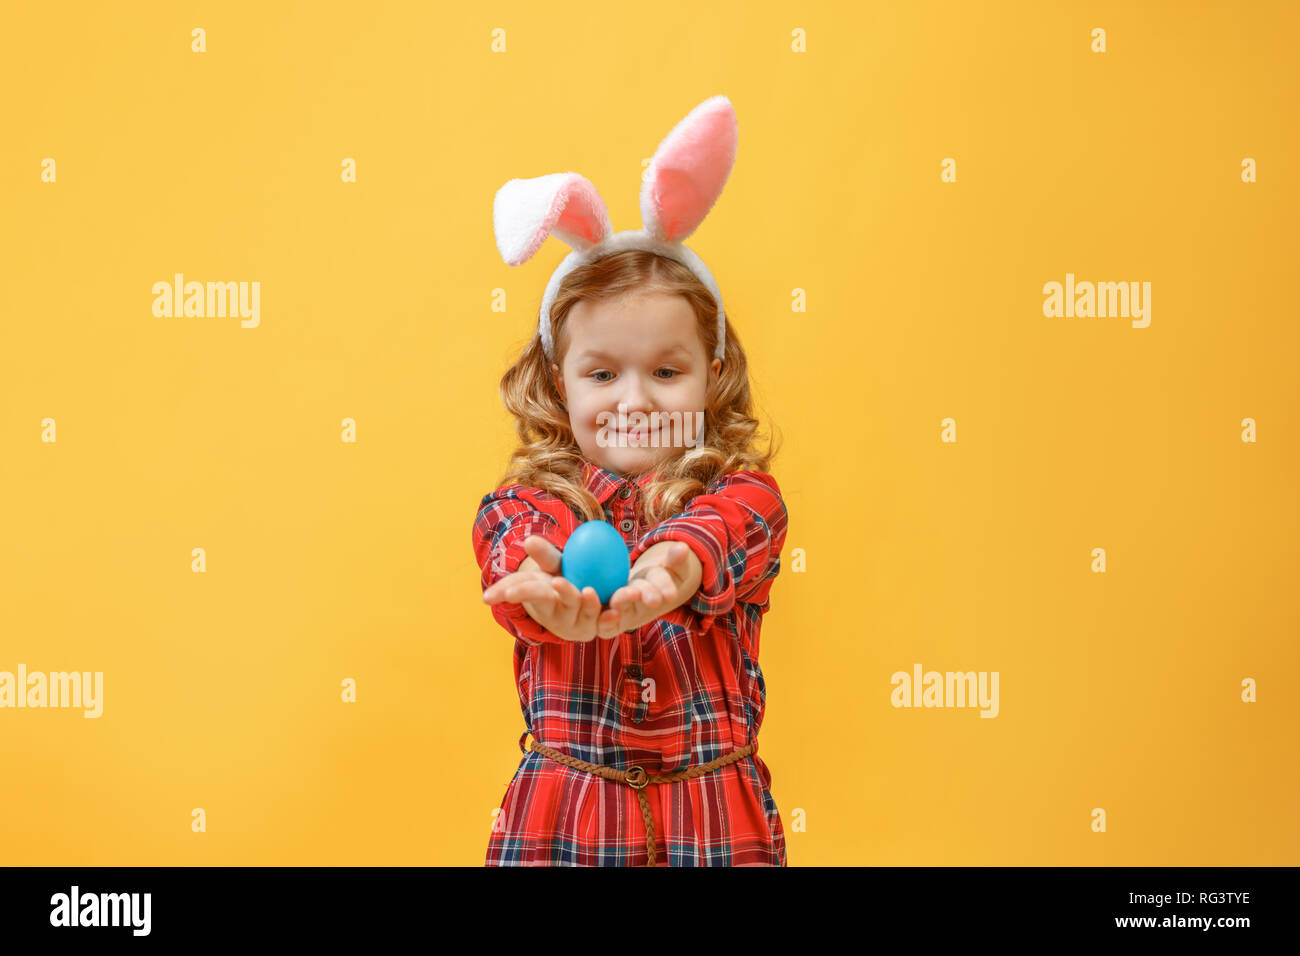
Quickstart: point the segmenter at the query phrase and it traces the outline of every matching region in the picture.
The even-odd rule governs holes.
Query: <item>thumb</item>
[[[527,554],[536,561],[540,569],[550,574],[559,574],[561,570],[561,552],[549,541],[543,537],[535,535],[531,535],[524,540],[524,548]]]
[[[673,543],[666,555],[666,562],[676,568],[685,568],[687,557],[690,550],[688,546],[682,542],[678,541]]]

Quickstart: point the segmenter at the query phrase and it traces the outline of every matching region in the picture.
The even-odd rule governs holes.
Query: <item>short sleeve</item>
[[[652,545],[664,541],[680,541],[690,546],[702,564],[702,583],[688,605],[708,623],[714,617],[730,612],[736,603],[756,604],[766,611],[770,586],[780,570],[780,553],[786,537],[788,515],[776,481],[769,473],[738,470],[722,477],[688,502],[686,510],[654,527],[637,544],[631,555],[633,563]]]
[[[562,551],[572,529],[572,522],[563,520],[568,507],[545,492],[512,484],[482,498],[473,528],[473,547],[481,572],[482,591],[516,570],[527,556],[522,542],[531,535],[542,536]],[[521,603],[501,602],[490,607],[493,617],[513,636],[529,645],[562,642],[530,617]]]

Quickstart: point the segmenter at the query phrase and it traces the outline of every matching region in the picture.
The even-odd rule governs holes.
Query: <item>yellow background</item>
[[[480,497],[494,488],[514,442],[497,381],[531,335],[545,280],[568,248],[555,238],[519,269],[503,265],[492,234],[492,195],[506,180],[574,169],[597,184],[617,229],[637,228],[641,162],[690,108],[717,92],[732,98],[741,130],[737,163],[718,205],[690,241],[719,279],[764,411],[786,440],[774,466],[790,511],[789,536],[761,642],[769,705],[760,740],[786,827],[789,864],[1298,864],[1297,850],[1297,351],[1295,3],[708,4],[6,3],[0,28],[0,669],[104,671],[104,712],[0,710],[0,864],[482,864],[492,819],[521,755],[510,641],[481,603],[469,534]],[[891,673],[928,669],[1000,672],[1000,715],[890,707]],[[153,317],[151,285],[178,272],[194,281],[261,281],[261,321]],[[1044,318],[1042,285],[1076,278],[1152,282],[1152,320]],[[1242,678],[1258,680],[1258,703],[1240,702]],[[1244,156],[1258,160],[1258,183],[1240,182]],[[957,159],[958,182],[940,183],[942,158]],[[1242,418],[1258,421],[1258,444],[1240,441]],[[1107,29],[1108,52],[1090,52],[1092,28]],[[40,442],[42,418],[57,420],[57,444]],[[358,183],[340,182],[343,158],[357,159]],[[193,27],[207,29],[207,53],[190,52]],[[44,157],[57,160],[57,184],[39,181]],[[1107,833],[1091,832],[1092,807],[1108,811]],[[939,442],[945,417],[957,420],[958,443]],[[358,703],[339,701],[345,677],[358,681]],[[1108,572],[1091,572],[1092,548],[1107,549]],[[357,420],[357,444],[339,440],[344,417]],[[807,30],[807,53],[790,52],[792,29]],[[790,312],[793,288],[807,290],[807,313]],[[207,573],[190,571],[194,547],[207,549]],[[191,832],[192,808],[206,809],[207,832]],[[490,311],[496,287],[507,289],[508,312]],[[507,52],[490,52],[495,27],[506,29]]]

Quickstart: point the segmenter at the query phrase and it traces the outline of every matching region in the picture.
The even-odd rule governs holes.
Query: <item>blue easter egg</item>
[[[568,539],[561,553],[561,574],[581,592],[588,586],[594,588],[603,608],[616,590],[627,584],[630,571],[630,553],[620,533],[610,524],[602,520],[588,520],[578,526]]]

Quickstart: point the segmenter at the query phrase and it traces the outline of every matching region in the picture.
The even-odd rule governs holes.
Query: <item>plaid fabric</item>
[[[520,604],[494,604],[491,614],[514,638],[514,673],[526,729],[519,742],[524,755],[501,804],[488,845],[486,865],[646,865],[645,825],[632,788],[565,766],[523,747],[526,736],[583,761],[623,768],[640,765],[650,774],[675,772],[720,757],[756,738],[764,714],[765,684],[758,662],[760,626],[786,534],[787,514],[776,481],[766,473],[744,471],[727,474],[689,501],[684,512],[646,530],[637,514],[647,477],[625,478],[586,462],[583,480],[604,508],[605,519],[622,532],[634,563],[650,545],[670,539],[688,544],[703,563],[703,582],[689,602],[635,631],[582,644],[557,638],[532,620]],[[654,823],[659,866],[786,865],[784,832],[765,763],[755,754],[697,778],[646,787]],[[482,498],[472,537],[484,589],[516,569],[525,556],[522,540],[536,533],[561,549],[582,518],[548,492],[512,484]]]

